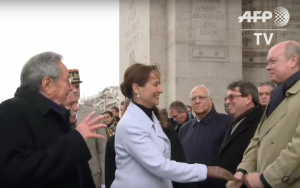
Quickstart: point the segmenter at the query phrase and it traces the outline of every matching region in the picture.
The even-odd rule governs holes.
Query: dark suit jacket
[[[249,143],[255,132],[260,121],[264,111],[261,106],[256,106],[246,112],[236,119],[233,123],[234,124],[241,120],[241,119],[245,118],[237,127],[231,135],[232,127],[227,131],[226,135],[221,147],[220,154],[220,163],[219,165],[234,174],[238,165],[239,165],[242,160],[244,151],[248,147]]]
[[[69,118],[64,108],[59,106],[39,93],[31,91],[27,88],[21,87],[16,90],[15,97],[0,104],[0,149],[1,153],[0,162],[0,188],[94,188],[95,186],[87,163],[91,156],[88,148],[82,136],[76,130],[72,130],[69,122]]]
[[[106,148],[105,165],[105,178],[106,188],[110,188],[113,181],[114,181],[115,175],[116,166],[115,161],[115,152],[114,145],[115,141],[115,137],[114,135],[108,139]],[[186,162],[186,160],[182,146],[174,127],[170,126],[168,126],[168,128],[163,130],[169,139],[171,144],[171,160],[173,160],[179,162]],[[172,182],[173,186],[173,188],[196,188],[196,184],[194,183],[182,183]]]

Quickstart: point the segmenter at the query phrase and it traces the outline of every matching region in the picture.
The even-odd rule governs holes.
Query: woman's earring
[[[139,98],[140,96],[138,93],[137,97]]]

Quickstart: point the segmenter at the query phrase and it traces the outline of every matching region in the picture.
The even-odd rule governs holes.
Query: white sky
[[[69,68],[78,68],[83,82],[81,85],[81,95],[89,96],[94,95],[108,86],[119,85],[119,2],[116,0],[104,1],[98,0],[98,2],[81,0],[67,3],[48,1],[41,3],[29,1],[21,2],[23,1],[13,2],[9,1],[5,3],[0,0],[0,68],[1,72],[0,77],[0,101],[13,97],[16,90],[20,83],[20,73],[23,65],[32,56],[45,51],[52,51],[60,54],[64,56],[63,63]]]

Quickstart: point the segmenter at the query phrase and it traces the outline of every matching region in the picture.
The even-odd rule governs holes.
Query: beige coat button
[[[274,144],[274,140],[271,140],[271,144]]]
[[[289,177],[287,176],[283,177],[281,180],[283,181],[281,182],[287,183],[289,181]]]

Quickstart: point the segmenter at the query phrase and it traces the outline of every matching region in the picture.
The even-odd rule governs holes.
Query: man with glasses
[[[235,119],[231,126],[227,132],[220,151],[220,166],[228,170],[234,174],[238,165],[242,160],[244,152],[254,134],[263,114],[263,109],[259,102],[259,98],[258,91],[256,86],[249,82],[241,81],[237,81],[228,85],[227,90],[227,96],[225,97],[225,101],[229,112]],[[225,187],[226,182],[224,181],[223,187]]]
[[[179,136],[183,146],[184,151],[186,155],[188,163],[198,163],[215,166],[218,166],[219,162],[218,157],[220,148],[226,132],[230,125],[233,119],[229,115],[217,113],[213,107],[213,103],[209,89],[204,86],[197,86],[191,91],[190,96],[192,109],[195,113],[196,117],[183,125],[179,133]],[[213,179],[209,178],[203,182],[196,183],[198,188],[216,188],[220,187],[220,181]]]
[[[300,126],[299,120],[300,118],[300,107],[299,103],[300,99],[300,43],[297,41],[284,41],[275,45],[269,50],[267,58],[268,63],[266,68],[269,73],[270,80],[278,86],[272,90],[269,103],[260,123],[244,154],[242,162],[238,166],[239,172],[235,173],[236,180],[228,182],[227,187],[232,188],[240,187],[242,183],[246,183],[247,187],[264,188],[300,188]]]

